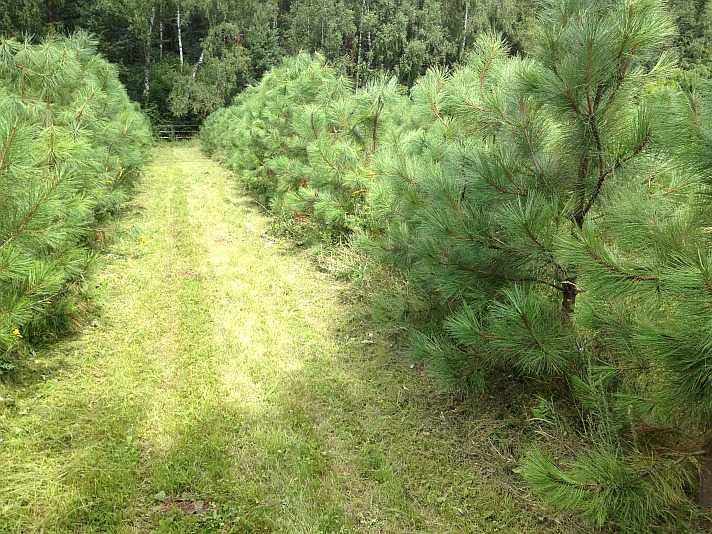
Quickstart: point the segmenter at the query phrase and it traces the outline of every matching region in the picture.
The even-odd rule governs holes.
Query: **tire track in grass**
[[[170,324],[172,346],[156,356],[162,377],[152,402],[143,434],[142,474],[145,480],[143,496],[154,495],[155,502],[143,501],[144,514],[133,526],[150,525],[169,532],[199,532],[226,527],[230,532],[276,531],[301,532],[342,530],[347,528],[340,501],[308,420],[292,420],[300,414],[283,415],[282,392],[285,379],[302,367],[304,355],[300,348],[304,336],[310,339],[313,325],[304,322],[298,305],[285,306],[283,295],[302,273],[293,272],[284,282],[280,269],[295,270],[287,257],[274,264],[262,254],[265,241],[255,233],[264,223],[264,218],[231,207],[227,173],[189,147],[164,147],[152,167],[145,232],[162,259],[160,284],[150,290],[173,302],[165,318]]]
[[[66,339],[39,353],[19,384],[6,386],[7,391],[16,398],[15,412],[7,415],[12,418],[13,434],[0,445],[0,465],[12,467],[0,469],[0,532],[88,532],[101,531],[124,532],[140,513],[145,500],[144,489],[145,483],[141,476],[142,428],[148,415],[147,409],[161,380],[160,363],[154,355],[164,353],[172,343],[173,329],[168,319],[175,304],[153,290],[160,281],[162,257],[154,244],[146,240],[146,213],[151,211],[151,181],[149,176],[139,187],[132,211],[121,220],[116,240],[96,276],[96,300],[101,312],[94,324],[77,337]]]
[[[238,403],[249,416],[246,421],[248,431],[235,440],[236,459],[234,473],[238,483],[255,496],[255,506],[273,520],[274,529],[287,532],[337,531],[350,528],[344,510],[344,498],[312,421],[297,405],[285,406],[284,391],[290,391],[294,378],[302,375],[305,363],[319,354],[334,350],[330,328],[337,288],[326,285],[304,259],[285,254],[276,243],[265,238],[266,218],[247,207],[249,200],[236,197],[229,175],[215,163],[206,162],[201,178],[193,185],[192,210],[200,224],[212,276],[218,289],[214,314],[214,332],[216,343],[228,356],[222,368],[222,378],[227,397]],[[200,157],[196,151],[190,158]]]
[[[151,523],[165,529],[180,531],[199,529],[205,513],[217,513],[231,494],[232,481],[230,474],[232,462],[229,450],[232,436],[240,432],[243,418],[239,406],[226,402],[216,371],[224,354],[213,344],[211,311],[215,294],[214,282],[205,268],[205,250],[194,229],[197,224],[189,208],[191,190],[192,168],[181,161],[179,149],[164,145],[152,186],[156,207],[150,219],[155,223],[152,233],[163,242],[161,246],[163,259],[161,293],[172,295],[176,303],[171,319],[174,344],[160,357],[163,379],[155,397],[144,435],[145,449],[142,463],[145,477],[150,483],[145,492],[154,496],[155,503],[146,510]]]

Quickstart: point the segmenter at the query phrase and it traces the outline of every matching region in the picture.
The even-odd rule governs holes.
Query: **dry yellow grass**
[[[266,235],[267,219],[233,188],[233,180],[221,167],[201,156],[195,145],[160,145],[129,213],[118,224],[117,237],[94,279],[100,312],[93,326],[37,355],[20,383],[0,385],[0,396],[16,400],[0,407],[0,532],[390,532],[571,532],[574,527],[532,501],[513,472],[517,433],[495,408],[466,408],[432,391],[423,377],[392,351],[391,345],[340,298],[349,287],[319,272],[306,257]]]

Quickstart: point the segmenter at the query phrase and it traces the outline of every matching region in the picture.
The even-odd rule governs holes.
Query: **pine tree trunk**
[[[180,62],[181,66],[184,65],[183,43],[182,38],[181,17],[180,4],[177,7],[177,27],[178,45]]]
[[[569,278],[563,282],[563,286],[562,291],[563,295],[562,300],[562,324],[569,325],[573,323],[573,318],[578,290],[576,284],[575,278]]]
[[[379,96],[377,106],[377,110],[374,119],[372,138],[372,153],[375,153],[377,147],[378,135],[378,131],[380,115],[383,111],[384,103],[383,101]]]
[[[700,483],[698,499],[699,506],[707,510],[712,509],[712,433],[710,433],[706,439],[705,448],[705,453],[702,459],[702,463],[700,471]]]

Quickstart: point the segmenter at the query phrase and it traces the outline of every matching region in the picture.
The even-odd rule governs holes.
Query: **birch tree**
[[[149,97],[151,86],[150,74],[151,66],[151,60],[152,38],[156,15],[156,8],[154,4],[152,8],[148,31],[145,46],[145,56],[144,79],[144,90],[143,94],[144,102]]]
[[[178,50],[180,61],[181,66],[185,65],[184,64],[184,54],[183,47],[182,28],[181,11],[180,2],[177,2],[176,7],[176,22],[178,41]]]

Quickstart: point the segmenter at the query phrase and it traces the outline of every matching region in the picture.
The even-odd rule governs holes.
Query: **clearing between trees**
[[[477,401],[465,405],[439,395],[378,330],[370,328],[359,305],[348,302],[346,285],[321,272],[300,250],[268,236],[268,219],[235,189],[229,173],[202,155],[195,144],[162,144],[157,149],[127,213],[106,232],[113,237],[90,284],[98,310],[79,335],[42,350],[14,383],[0,385],[0,429],[4,438],[0,452],[0,484],[0,532],[18,532],[581,532],[571,520],[547,509],[530,497],[515,470],[520,452],[521,410]]]

